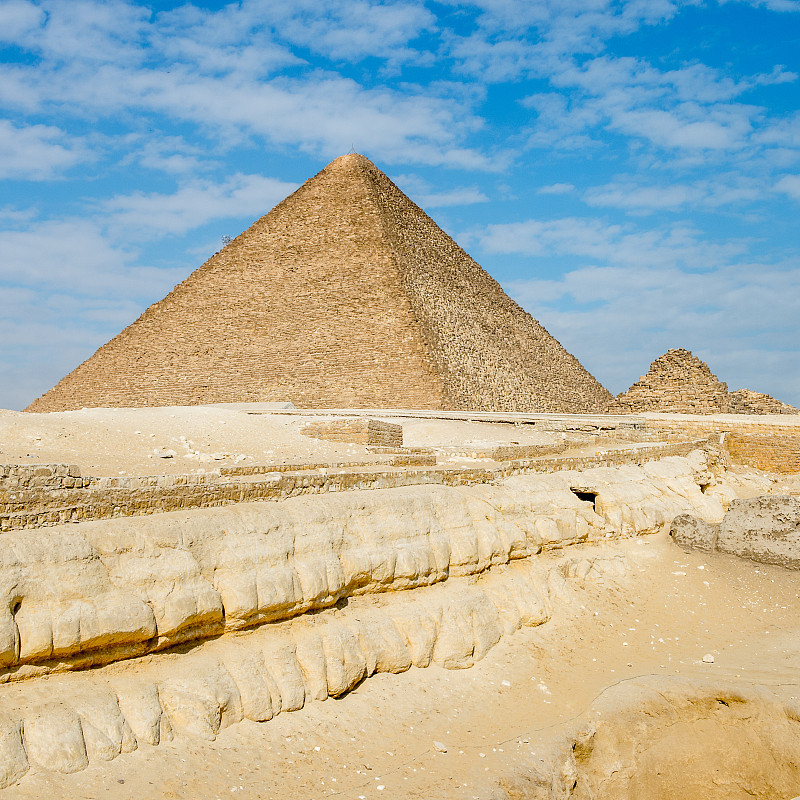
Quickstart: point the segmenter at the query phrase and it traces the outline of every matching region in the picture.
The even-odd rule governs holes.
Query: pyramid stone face
[[[53,411],[96,406],[152,406],[290,400],[300,407],[365,407],[585,412],[603,410],[612,396],[532,318],[503,293],[498,284],[364,156],[353,154],[338,158],[204,264],[163,299],[30,406],[28,411]]]
[[[733,413],[748,414],[800,414],[800,410],[788,404],[782,402],[766,394],[746,389],[730,392],[730,397]]]
[[[694,414],[730,413],[732,408],[726,384],[719,381],[704,362],[685,349],[671,349],[652,363],[647,374],[625,392],[619,395],[608,410],[613,413],[666,412]]]

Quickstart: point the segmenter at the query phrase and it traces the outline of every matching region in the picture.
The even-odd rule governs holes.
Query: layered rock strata
[[[499,483],[457,487],[431,486],[288,499],[274,504],[254,504],[85,523],[0,535],[2,614],[0,633],[3,687],[0,691],[0,785],[17,781],[30,766],[70,772],[178,733],[213,738],[222,728],[244,718],[260,721],[313,700],[340,695],[371,674],[436,663],[446,668],[469,667],[508,632],[547,621],[557,603],[569,602],[571,581],[621,578],[625,562],[575,550],[575,545],[660,531],[678,514],[689,512],[712,523],[722,519],[728,496],[722,475],[715,477],[703,450],[686,457],[673,457],[636,466],[508,477]],[[134,673],[110,662],[151,654]],[[161,653],[186,642],[204,642],[188,653]],[[47,687],[36,677],[48,674]]]

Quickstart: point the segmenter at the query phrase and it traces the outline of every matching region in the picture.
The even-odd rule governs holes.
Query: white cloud
[[[295,184],[257,175],[235,174],[222,183],[196,180],[183,186],[172,194],[140,193],[113,196],[102,205],[107,215],[105,222],[115,235],[135,233],[149,237],[183,233],[202,226],[211,220],[238,217],[260,217],[297,188]]]
[[[800,12],[800,0],[718,0],[722,4],[729,2],[742,2],[757,7],[764,7],[772,11],[779,12],[784,12],[795,13]]]
[[[199,173],[213,166],[217,166],[216,162],[203,156],[202,149],[196,145],[191,145],[182,138],[173,136],[162,136],[158,138],[153,137],[146,139],[137,150],[128,157],[123,163],[129,163],[136,160],[144,167],[170,174],[178,174]]]
[[[419,60],[419,54],[406,47],[409,42],[435,26],[435,17],[421,3],[407,2],[390,2],[378,3],[365,0],[330,0],[321,6],[316,0],[277,0],[268,4],[244,3],[245,13],[251,8],[268,9],[270,23],[278,29],[282,37],[337,60],[356,61],[370,56],[395,60]]]
[[[424,209],[438,208],[450,206],[469,205],[479,203],[488,202],[489,198],[476,186],[466,187],[456,187],[446,190],[438,191],[426,180],[415,174],[402,174],[391,177],[393,181],[416,203]]]
[[[25,71],[15,67],[0,71],[0,82],[9,104],[17,98],[27,106],[69,108],[85,113],[112,115],[124,110],[136,110],[163,115],[172,120],[193,123],[229,145],[255,135],[278,145],[292,145],[330,158],[355,148],[388,162],[400,161],[478,169],[493,169],[500,162],[460,143],[466,135],[479,129],[482,121],[471,113],[461,97],[442,96],[431,90],[398,91],[387,88],[368,89],[349,79],[331,73],[313,72],[302,78],[284,78],[261,82],[234,74],[219,76],[202,75],[179,64],[168,72],[146,69],[123,69],[111,64],[76,74],[75,70]]]
[[[725,151],[740,149],[748,143],[763,110],[755,106],[733,102],[734,98],[752,85],[752,81],[737,82],[703,65],[692,65],[679,69],[660,71],[640,59],[602,56],[580,64],[563,60],[549,75],[552,84],[559,92],[541,92],[524,99],[523,104],[537,112],[529,143],[534,146],[555,146],[565,149],[584,146],[589,143],[592,128],[603,126],[613,132],[648,141],[656,147],[670,149]]]
[[[650,267],[645,256],[640,264],[617,267],[590,267],[574,270],[555,280],[522,280],[511,283],[505,288],[596,375],[614,394],[626,389],[646,371],[651,361],[671,347],[686,347],[707,360],[712,370],[733,389],[745,387],[772,394],[787,402],[800,405],[800,354],[786,343],[800,340],[800,324],[796,312],[796,297],[800,295],[800,263],[780,266],[738,262],[700,273],[686,271],[675,266]]]
[[[518,253],[534,258],[530,271],[533,275],[545,263],[553,277],[520,279],[507,282],[504,288],[616,394],[635,382],[652,360],[671,347],[687,347],[708,360],[713,371],[734,388],[746,387],[767,392],[788,402],[800,403],[800,354],[792,344],[800,340],[800,320],[795,309],[800,291],[800,260],[769,264],[750,260],[747,240],[711,242],[698,230],[686,224],[665,225],[645,231],[632,225],[609,225],[597,219],[567,218],[542,222],[532,221],[488,226],[472,235],[487,253]],[[553,259],[584,265],[559,274],[552,269]]]
[[[775,188],[780,191],[785,193],[796,200],[800,200],[800,175],[786,175],[778,181]]]
[[[644,230],[618,225],[606,225],[601,220],[570,217],[547,221],[530,220],[522,222],[489,225],[481,231],[471,234],[485,251],[492,253],[519,254],[538,257],[556,255],[580,256],[595,262],[627,267],[634,267],[644,264],[654,267],[680,267],[693,270],[701,267],[706,270],[722,266],[735,256],[745,251],[747,243],[730,239],[721,245],[705,240],[699,231],[685,223]]]
[[[120,0],[71,0],[67,3],[57,0],[43,0],[40,5],[47,14],[40,16],[38,27],[28,29],[25,35],[18,37],[16,43],[29,49],[49,59],[65,62],[100,63],[109,62],[132,64],[141,61],[144,56],[141,44],[151,14],[147,8]]]
[[[435,17],[419,2],[336,1],[320,5],[312,0],[232,3],[213,13],[188,5],[152,18],[149,9],[119,0],[78,0],[68,4],[47,0],[47,18],[18,44],[39,56],[36,62],[0,64],[0,101],[16,110],[81,118],[119,118],[120,113],[156,117],[156,129],[184,121],[228,147],[256,138],[332,157],[354,148],[387,162],[402,161],[467,168],[495,169],[502,159],[490,158],[463,142],[482,126],[462,88],[441,82],[425,87],[403,84],[370,88],[376,77],[368,72],[363,83],[333,72],[310,68],[299,55],[301,46],[338,61],[379,57],[385,64],[431,60],[432,52],[409,50],[408,42],[432,28]],[[277,78],[274,72],[285,67],[289,73]],[[180,168],[180,158],[171,167]]]
[[[87,152],[80,142],[69,141],[65,133],[58,128],[41,124],[21,127],[17,127],[7,120],[0,119],[0,179],[48,180],[87,157]]]
[[[471,187],[464,187],[442,192],[432,192],[420,195],[417,199],[420,206],[424,208],[435,208],[451,206],[469,205],[479,203],[488,202],[489,198],[475,186]]]
[[[0,41],[13,44],[28,37],[39,28],[45,16],[44,11],[33,3],[26,0],[1,0],[0,5],[0,13],[2,17],[2,24],[0,28]]]
[[[644,138],[661,147],[707,150],[731,150],[743,147],[752,128],[749,117],[757,110],[742,106],[714,109],[703,109],[693,104],[685,104],[672,112],[655,109],[627,110],[615,110],[611,118],[609,127],[627,134]]]
[[[0,296],[0,383],[3,408],[21,409],[52,386],[141,313],[142,304],[125,295],[116,298],[111,291],[108,296],[75,294],[70,290],[5,287]],[[163,287],[165,293],[171,285]]]
[[[89,220],[72,219],[68,220],[31,222],[24,230],[8,230],[0,232],[0,280],[10,287],[39,287],[51,292],[60,291],[71,292],[78,296],[98,296],[109,293],[119,297],[149,295],[152,286],[167,286],[179,273],[135,264],[136,253],[129,248],[116,244],[102,234],[97,224]]]
[[[543,186],[537,190],[537,194],[552,195],[563,195],[571,193],[575,190],[575,186],[570,183],[556,183]]]
[[[591,187],[584,195],[585,202],[590,206],[619,208],[634,213],[648,213],[659,210],[674,210],[687,206],[714,208],[756,200],[764,194],[763,182],[736,175],[729,176],[721,175],[713,179],[665,185],[647,184],[635,179],[612,182],[603,186]]]

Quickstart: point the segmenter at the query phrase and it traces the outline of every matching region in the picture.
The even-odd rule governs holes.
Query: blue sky
[[[703,358],[731,388],[751,387],[800,406],[800,2],[796,0],[529,0],[478,0],[472,3],[357,0],[248,0],[234,3],[157,3],[87,0],[0,0],[0,408],[21,408],[51,386],[220,248],[222,236],[234,236],[333,158],[352,149],[367,155],[440,224],[613,393],[626,389],[669,347],[687,347]]]

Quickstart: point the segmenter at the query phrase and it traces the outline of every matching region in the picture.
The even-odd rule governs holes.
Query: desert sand
[[[606,786],[597,797],[664,798],[791,798],[800,793],[800,764],[791,746],[800,744],[800,723],[784,709],[800,708],[800,572],[724,554],[681,549],[670,537],[667,523],[640,535],[563,541],[534,556],[512,560],[432,586],[378,594],[352,594],[329,608],[303,616],[346,621],[392,606],[396,595],[432,597],[450,587],[480,590],[489,580],[500,586],[534,560],[539,574],[564,573],[564,588],[551,597],[551,614],[545,622],[506,630],[497,642],[462,668],[448,668],[437,662],[396,673],[378,671],[338,697],[307,700],[302,708],[259,723],[247,718],[221,728],[213,741],[182,734],[155,746],[139,741],[137,748],[68,775],[35,766],[0,793],[0,799],[83,798],[244,798],[280,800],[303,798],[468,798],[587,797],[588,785]],[[371,463],[382,457],[361,444],[322,441],[303,435],[304,414],[252,414],[240,405],[152,409],[94,409],[46,414],[0,413],[0,464],[78,463],[84,475],[102,476],[201,473],[227,465]],[[9,708],[35,683],[39,698],[53,700],[80,680],[122,680],[167,663],[179,671],[187,655],[220,652],[255,635],[251,627],[81,672],[54,672],[0,686],[0,703]],[[519,423],[383,415],[403,425],[406,447],[447,448],[557,443],[565,434]],[[719,480],[718,502],[767,494],[800,495],[798,476],[769,474],[732,465]],[[635,755],[610,767],[599,746],[581,761],[576,735],[617,717]],[[590,439],[571,441],[571,453],[594,453],[599,449]],[[488,460],[446,455],[447,463],[466,464]],[[46,537],[48,527],[14,534]],[[71,525],[76,531],[102,522]],[[593,570],[580,564],[612,565]]]

